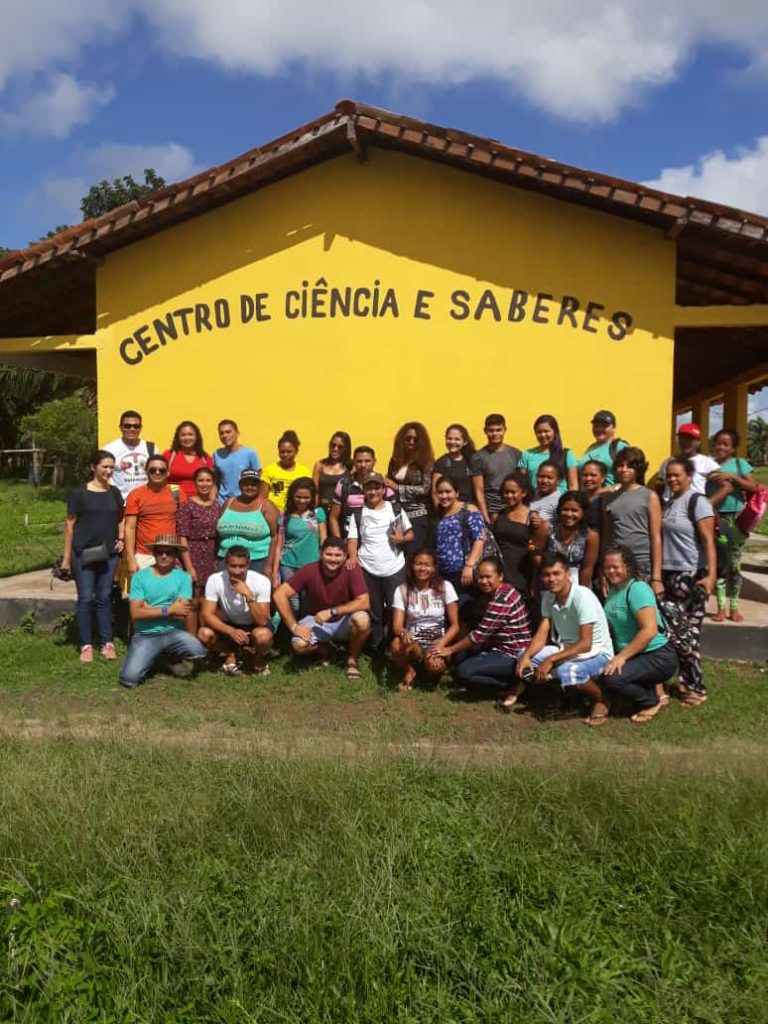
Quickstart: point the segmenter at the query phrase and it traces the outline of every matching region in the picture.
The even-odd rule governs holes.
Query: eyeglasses
[[[149,467],[146,472],[150,475],[164,475],[167,473],[167,469],[164,467]]]
[[[407,442],[416,443],[418,439],[416,435],[406,435],[403,439]]]

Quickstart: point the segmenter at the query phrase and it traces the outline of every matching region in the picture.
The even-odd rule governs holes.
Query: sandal
[[[630,716],[630,721],[636,725],[643,725],[648,723],[654,719],[664,706],[659,702],[658,704],[649,708],[645,708],[638,712]]]
[[[584,720],[584,724],[590,726],[597,727],[605,725],[608,718],[608,712],[603,713],[592,713]]]
[[[698,693],[693,691],[688,691],[685,697],[681,701],[682,707],[689,708],[696,707],[707,702],[708,698],[707,694]]]
[[[234,676],[239,674],[240,669],[236,662],[224,662],[220,669],[222,673],[228,676]]]
[[[346,669],[346,679],[354,681],[358,681],[362,678],[362,674],[357,663],[355,662],[348,662]]]
[[[502,695],[497,702],[496,706],[498,710],[505,713],[509,713],[518,703],[518,697],[516,692],[512,691]]]

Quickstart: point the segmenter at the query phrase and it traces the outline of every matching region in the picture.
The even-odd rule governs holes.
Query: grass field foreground
[[[0,900],[5,909],[0,1019],[27,1022],[351,1024],[509,1022],[579,1024],[767,1022],[768,820],[768,678],[758,667],[707,665],[711,702],[690,713],[674,706],[648,728],[634,729],[622,718],[594,731],[571,719],[542,721],[495,714],[488,702],[457,702],[445,691],[400,695],[382,687],[365,660],[363,684],[351,686],[339,671],[292,671],[290,663],[274,663],[268,680],[203,673],[189,683],[158,676],[133,693],[117,687],[115,665],[80,666],[74,650],[41,633],[0,635]]]

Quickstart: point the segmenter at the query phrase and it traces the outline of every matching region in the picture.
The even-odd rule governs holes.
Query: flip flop
[[[357,663],[348,663],[346,669],[346,675],[347,679],[357,681],[362,678],[362,674]]]
[[[707,694],[701,694],[689,691],[685,697],[681,701],[681,706],[685,708],[692,708],[704,704],[708,699]]]
[[[584,724],[593,727],[597,727],[605,725],[608,718],[608,713],[603,713],[591,714],[584,720]]]
[[[636,725],[642,725],[647,724],[655,718],[662,709],[664,705],[659,702],[658,704],[650,708],[643,709],[630,717],[630,721]]]
[[[504,713],[508,713],[518,704],[518,696],[514,693],[510,693],[502,696],[497,702],[496,708]]]

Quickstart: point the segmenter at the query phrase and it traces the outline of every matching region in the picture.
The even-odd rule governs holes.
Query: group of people
[[[589,724],[603,724],[617,696],[635,704],[634,722],[648,722],[669,699],[664,685],[679,673],[678,696],[687,707],[707,700],[698,648],[708,595],[717,594],[716,621],[739,620],[740,556],[746,537],[736,521],[745,501],[758,487],[749,463],[737,455],[739,437],[732,429],[718,431],[711,456],[700,453],[701,434],[695,423],[679,427],[676,453],[660,466],[653,488],[646,485],[648,466],[643,450],[618,437],[615,414],[601,409],[592,417],[593,442],[580,457],[564,445],[555,416],[541,415],[532,425],[537,443],[524,451],[507,443],[504,416],[486,416],[484,445],[476,449],[467,428],[455,422],[445,430],[445,453],[436,459],[427,430],[420,422],[405,423],[397,432],[385,474],[378,471],[373,447],[353,444],[344,430],[332,434],[326,455],[310,467],[299,461],[300,439],[289,429],[278,439],[277,460],[263,467],[257,451],[241,443],[237,424],[229,418],[218,423],[220,447],[208,454],[197,424],[184,420],[163,453],[141,437],[142,416],[128,409],[120,419],[120,437],[93,454],[89,482],[69,493],[62,568],[75,576],[81,662],[94,661],[94,611],[102,658],[115,659],[110,607],[113,585],[122,586],[129,599],[133,633],[119,679],[127,688],[140,684],[164,654],[178,675],[215,651],[225,672],[269,672],[267,656],[282,622],[294,654],[328,661],[335,647],[347,647],[346,676],[360,678],[359,655],[368,644],[374,654],[389,651],[399,671],[399,688],[411,689],[419,673],[435,681],[451,666],[460,684],[494,693],[501,708],[524,707],[527,688],[548,680],[581,693],[590,703]]]

